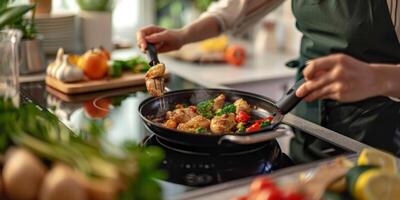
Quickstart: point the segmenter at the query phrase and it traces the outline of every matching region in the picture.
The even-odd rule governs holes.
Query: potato
[[[42,187],[40,191],[39,200],[84,200],[88,199],[86,193],[84,189],[77,179],[72,170],[67,166],[60,164],[56,164],[46,176],[43,182]]]
[[[6,162],[3,169],[3,173],[4,189],[6,194],[10,199],[15,200],[32,200],[37,198],[38,192],[42,182],[44,176],[47,170],[44,164],[34,155],[29,151],[23,148],[16,148],[7,152],[7,156]]]

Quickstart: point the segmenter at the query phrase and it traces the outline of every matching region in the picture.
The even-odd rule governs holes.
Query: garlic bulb
[[[63,48],[59,48],[57,52],[56,58],[53,62],[49,64],[46,70],[47,75],[51,77],[55,77],[55,72],[57,69],[62,63],[62,58],[64,54],[64,50]]]
[[[83,71],[83,70],[79,68],[74,66],[68,62],[68,55],[63,55],[61,64],[55,71],[53,75],[55,78],[61,81],[66,82],[74,82],[82,80],[84,76]]]

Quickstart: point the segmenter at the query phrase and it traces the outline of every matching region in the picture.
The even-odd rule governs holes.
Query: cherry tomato
[[[236,116],[235,118],[236,122],[239,122],[237,123],[241,122],[246,123],[250,118],[250,117],[247,113],[243,111],[239,111],[239,112]]]
[[[247,200],[250,198],[247,196],[239,196],[241,197],[236,197],[230,200]]]
[[[254,192],[265,189],[273,188],[277,187],[276,186],[273,181],[266,177],[261,177],[257,178],[251,183],[250,188],[250,192]]]
[[[268,116],[270,117],[265,118],[266,120],[271,121],[273,120],[273,116]]]
[[[304,195],[303,195],[300,193],[296,192],[292,192],[290,193],[285,196],[285,200],[303,200],[305,199]]]
[[[256,122],[257,123],[252,124],[250,127],[246,128],[246,132],[252,132],[257,131],[261,129],[260,124]]]
[[[283,192],[277,188],[268,188],[270,189],[259,190],[261,191],[251,193],[249,197],[249,199],[254,200],[285,200],[285,198]]]
[[[237,66],[239,66],[243,64],[246,58],[246,54],[245,49],[238,45],[230,45],[225,51],[224,57],[225,57],[226,62],[228,62],[230,64]]]

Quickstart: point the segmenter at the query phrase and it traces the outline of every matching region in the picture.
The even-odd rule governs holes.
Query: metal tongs
[[[154,45],[148,42],[147,47],[147,54],[150,60],[149,65],[151,66],[150,70],[146,73],[145,82],[146,80],[146,86],[149,93],[153,96],[161,96],[163,95],[165,91],[164,78],[164,70],[162,74],[162,75],[155,77],[149,77],[150,73],[155,71],[156,69],[152,68],[156,66],[161,67],[156,65],[161,64],[158,58],[157,51]]]

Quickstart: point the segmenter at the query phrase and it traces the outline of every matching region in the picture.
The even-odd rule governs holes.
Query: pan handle
[[[277,128],[274,129],[274,130],[261,133],[253,135],[244,136],[234,135],[226,135],[220,138],[218,142],[219,145],[227,141],[237,144],[245,144],[243,145],[249,144],[253,144],[267,141],[275,139],[279,137],[285,136],[290,134],[291,130],[289,126],[280,124]]]
[[[276,104],[281,114],[285,114],[291,111],[302,99],[302,98],[296,96],[296,90],[305,82],[304,78],[303,78],[299,80],[290,88]]]
[[[147,43],[147,54],[150,60],[149,65],[152,66],[153,66],[160,63],[159,59],[158,58],[157,51],[154,45],[155,44],[149,43]]]

